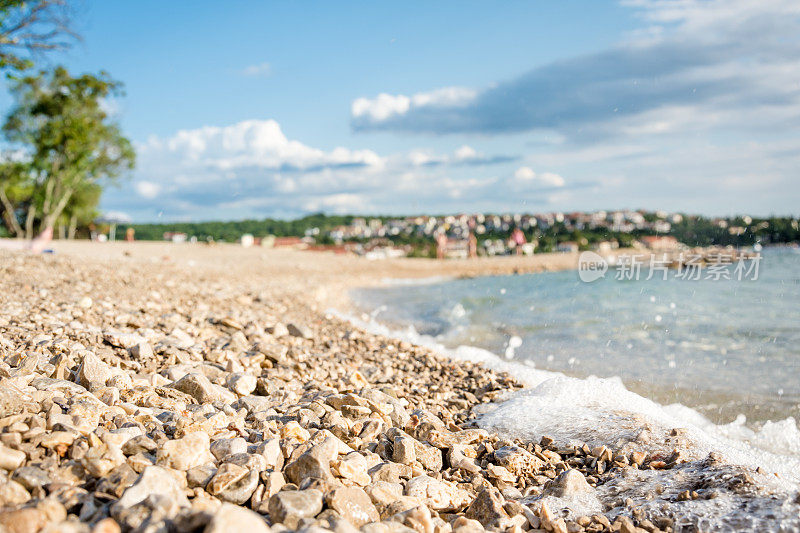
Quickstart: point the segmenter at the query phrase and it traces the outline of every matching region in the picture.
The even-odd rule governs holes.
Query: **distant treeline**
[[[335,215],[313,214],[293,220],[264,219],[260,220],[222,221],[151,224],[135,224],[131,225],[135,230],[135,236],[137,240],[162,240],[164,232],[179,232],[196,237],[200,240],[212,239],[216,241],[223,241],[234,242],[244,234],[251,234],[258,238],[271,234],[279,237],[294,236],[304,236],[307,229],[318,228],[321,234],[326,233],[336,226],[349,225],[355,217],[351,215],[339,216]]]
[[[132,225],[137,240],[162,240],[165,232],[183,232],[200,240],[235,241],[245,234],[251,234],[258,238],[271,234],[279,237],[294,236],[303,237],[308,230],[316,229],[315,240],[319,243],[330,243],[328,232],[338,226],[351,224],[356,215],[328,215],[317,213],[293,220],[282,220],[274,219],[185,223],[141,224]],[[800,242],[800,232],[797,219],[788,217],[750,218],[740,217],[718,218],[713,219],[701,216],[683,215],[682,221],[672,224],[671,230],[665,233],[690,246],[726,245],[747,246],[757,243],[770,244]],[[563,241],[575,241],[584,246],[603,240],[617,240],[623,246],[629,245],[636,238],[655,233],[647,230],[635,230],[629,233],[614,232],[602,227],[577,229],[558,222],[546,230],[534,228],[526,232],[528,237],[539,239],[541,251],[548,250]],[[399,244],[419,245],[429,237],[421,235],[402,233],[388,238]],[[506,237],[508,232],[491,231],[478,239]],[[397,217],[379,216],[362,217],[386,221]],[[655,215],[647,214],[646,219]]]

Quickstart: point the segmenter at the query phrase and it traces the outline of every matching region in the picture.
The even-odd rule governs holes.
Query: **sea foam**
[[[668,454],[678,448],[686,464],[667,470],[637,470],[599,488],[598,493],[606,500],[630,500],[643,509],[683,518],[685,527],[708,529],[748,529],[757,527],[767,531],[800,531],[800,507],[795,500],[800,484],[800,432],[794,419],[766,423],[757,431],[746,427],[743,415],[729,424],[717,425],[695,410],[681,404],[661,405],[628,390],[619,378],[576,378],[536,368],[524,361],[508,361],[485,349],[465,345],[449,348],[430,336],[419,334],[413,326],[393,330],[375,320],[376,313],[359,317],[332,312],[369,332],[403,340],[426,347],[453,359],[480,362],[490,369],[507,372],[526,385],[522,391],[510,392],[500,402],[484,408],[478,424],[508,437],[537,440],[546,435],[564,443],[584,443],[590,446],[606,445],[616,449],[632,448],[652,454]],[[715,480],[723,487],[742,472],[747,472],[759,488],[759,494],[721,491],[717,497],[709,500],[678,501],[677,495],[687,487]],[[709,467],[704,460],[713,450],[726,467]]]

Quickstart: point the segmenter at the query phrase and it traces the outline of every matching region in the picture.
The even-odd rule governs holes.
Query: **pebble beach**
[[[427,348],[366,331],[331,311],[352,312],[347,295],[350,288],[381,285],[386,279],[473,276],[574,268],[576,255],[561,254],[464,261],[397,259],[369,262],[355,256],[217,245],[53,242],[54,254],[0,253],[0,531],[21,532],[308,532],[367,533],[570,532],[640,532],[748,529],[794,531],[800,528],[798,494],[763,468],[737,466],[715,451],[697,453],[683,428],[652,428],[623,441],[590,446],[541,434],[529,440],[498,433],[482,425],[480,416],[524,386],[512,376],[474,362],[451,360]]]

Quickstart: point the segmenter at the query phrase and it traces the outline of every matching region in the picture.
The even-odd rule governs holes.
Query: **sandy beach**
[[[539,436],[534,440],[509,438],[481,427],[478,416],[523,385],[513,377],[472,362],[449,360],[429,349],[367,332],[327,312],[352,310],[346,293],[352,288],[379,285],[387,279],[454,277],[535,272],[575,268],[577,253],[440,262],[415,259],[368,261],[355,256],[217,245],[56,242],[53,255],[0,254],[0,469],[0,530],[12,532],[59,531],[288,531],[464,533],[485,530],[511,532],[687,531],[757,526],[763,530],[792,530],[798,527],[796,494],[774,483],[773,472],[731,465],[720,453],[693,450],[690,436],[681,428],[649,427],[629,439],[592,447]]]

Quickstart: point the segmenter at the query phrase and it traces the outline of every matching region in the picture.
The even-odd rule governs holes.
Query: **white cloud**
[[[626,2],[646,24],[617,45],[597,52],[537,66],[513,79],[496,83],[491,79],[482,89],[450,88],[421,92],[411,96],[383,94],[375,99],[359,98],[350,119],[354,129],[433,133],[512,133],[530,131],[554,131],[575,142],[590,143],[612,136],[656,135],[695,130],[669,117],[669,109],[689,108],[695,123],[705,123],[704,129],[726,126],[746,135],[754,128],[767,128],[775,112],[784,113],[782,127],[796,130],[800,117],[800,100],[796,74],[800,67],[800,3],[792,0],[630,0]],[[388,109],[381,104],[387,101],[403,104]]]
[[[137,181],[134,185],[137,193],[144,198],[148,199],[152,199],[156,197],[161,192],[161,187],[159,184],[148,181]]]
[[[468,145],[462,145],[456,149],[450,154],[442,154],[426,149],[418,149],[410,151],[407,155],[406,158],[411,165],[419,167],[424,166],[435,166],[444,165],[461,166],[465,165],[476,166],[492,165],[510,162],[518,159],[518,156],[500,155],[487,155]]]
[[[270,63],[266,62],[261,63],[247,66],[242,70],[242,74],[246,76],[254,77],[261,76],[268,76],[271,72],[271,67]]]
[[[356,127],[365,127],[371,124],[378,124],[391,118],[405,115],[411,111],[422,110],[428,108],[465,106],[474,100],[477,94],[477,90],[461,87],[445,87],[426,92],[417,93],[411,96],[382,93],[374,98],[358,98],[351,104],[351,113]]]
[[[210,168],[221,171],[246,167],[280,170],[311,170],[332,167],[356,166],[379,167],[383,165],[383,159],[371,150],[352,150],[340,147],[327,152],[287,138],[275,120],[248,120],[224,127],[208,126],[192,130],[181,130],[171,137],[165,139],[154,137],[148,140],[139,150],[143,158],[149,161]]]
[[[566,185],[564,178],[558,174],[550,172],[536,173],[530,167],[522,166],[517,169],[514,174],[515,181],[519,184],[530,186],[555,187],[560,188]]]
[[[524,166],[519,168],[515,172],[514,176],[517,180],[526,181],[530,181],[536,178],[536,173],[529,167]]]
[[[457,149],[454,153],[455,158],[460,161],[467,160],[475,159],[479,155],[477,151],[473,148],[467,145],[463,145]]]

